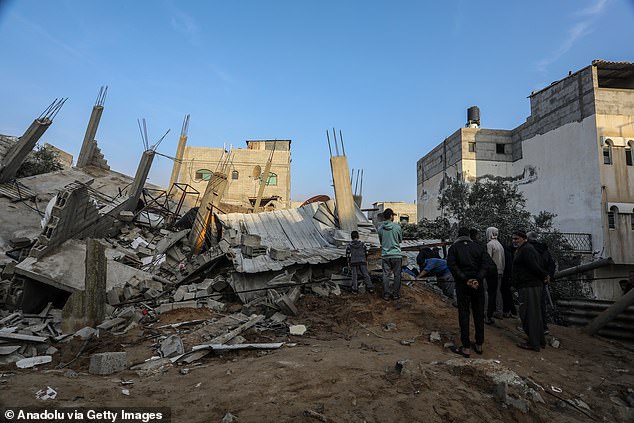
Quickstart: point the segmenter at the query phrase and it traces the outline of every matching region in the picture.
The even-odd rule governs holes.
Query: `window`
[[[627,166],[631,166],[633,165],[632,148],[632,141],[629,141],[625,149],[625,158],[626,164]]]
[[[409,216],[407,215],[401,215],[399,218],[400,225],[401,224],[408,224],[409,222]]]
[[[474,142],[469,142],[468,145],[468,151],[471,152],[475,152],[476,150],[476,143]]]
[[[277,186],[277,174],[270,172],[268,177],[266,181],[266,185],[271,186]]]
[[[610,140],[606,140],[604,145],[603,148],[603,156],[604,164],[609,165],[613,164],[612,163],[612,149],[611,142]]]
[[[209,181],[213,172],[207,169],[198,169],[195,174],[195,178],[196,180]]]
[[[238,180],[239,176],[239,172],[237,170],[233,170],[235,171],[232,171],[232,180]]]
[[[617,208],[613,206],[608,213],[608,228],[611,229],[616,229],[616,219],[618,211],[618,209]]]
[[[499,154],[505,154],[505,144],[497,143],[496,144],[496,153]]]

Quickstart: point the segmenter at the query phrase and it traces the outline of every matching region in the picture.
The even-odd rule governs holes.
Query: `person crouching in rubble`
[[[486,252],[481,246],[470,239],[468,228],[459,228],[458,237],[449,249],[447,257],[448,266],[454,278],[458,305],[458,314],[462,347],[453,347],[453,351],[467,358],[470,357],[471,344],[469,331],[470,321],[470,311],[472,311],[475,329],[475,342],[472,346],[479,355],[483,353],[482,347],[484,340],[484,290],[483,281],[486,271],[485,256]]]
[[[400,225],[393,222],[394,214],[392,209],[388,208],[383,211],[384,222],[378,228],[378,233],[381,244],[381,251],[383,275],[383,299],[389,302],[390,296],[395,300],[400,299],[401,278],[402,256],[400,245],[403,238],[402,229]],[[394,277],[393,292],[390,295],[389,282],[389,278],[391,272]]]
[[[431,275],[436,276],[438,286],[448,298],[454,298],[455,294],[454,279],[448,267],[446,260],[432,256],[433,252],[430,248],[424,248],[418,255],[416,259],[418,265],[421,270],[417,277],[419,279]]]
[[[367,292],[372,293],[374,292],[373,284],[367,268],[368,245],[359,240],[359,235],[358,231],[351,231],[351,237],[352,241],[347,245],[346,251],[346,255],[352,275],[352,292],[357,295],[358,291],[358,282],[357,282],[359,275],[363,275],[367,289]]]
[[[527,336],[527,342],[517,343],[518,347],[538,352],[546,345],[543,326],[541,306],[544,284],[549,282],[548,272],[542,268],[538,252],[528,241],[526,232],[522,230],[515,230],[512,235],[512,242],[516,249],[514,255],[512,272],[513,282],[519,293],[519,312],[523,329]]]

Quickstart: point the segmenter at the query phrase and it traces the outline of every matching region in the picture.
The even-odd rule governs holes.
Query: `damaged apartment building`
[[[467,125],[453,133],[417,162],[418,217],[432,219],[441,215],[438,198],[446,178],[462,178],[469,183],[479,180],[503,180],[516,184],[525,195],[527,208],[533,215],[543,210],[555,213],[558,229],[564,233],[577,252],[584,253],[587,261],[610,257],[613,263],[593,270],[593,294],[596,298],[612,300],[621,296],[619,280],[634,269],[634,171],[632,151],[634,147],[634,63],[594,60],[592,64],[530,95],[531,114],[524,123],[511,130],[481,128],[479,108],[469,108]]]
[[[204,192],[207,183],[215,172],[222,168],[227,170],[227,182],[220,209],[226,212],[251,210],[255,207],[259,197],[259,206],[271,211],[290,208],[290,186],[291,174],[290,170],[291,156],[290,152],[291,140],[246,140],[247,148],[218,148],[186,146],[181,138],[172,174],[172,182],[187,184],[200,192]]]

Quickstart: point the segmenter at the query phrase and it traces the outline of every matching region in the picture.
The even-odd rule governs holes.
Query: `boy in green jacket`
[[[400,225],[393,222],[394,217],[394,213],[392,209],[388,208],[383,212],[384,222],[378,227],[378,233],[381,244],[381,251],[383,275],[383,299],[389,301],[390,297],[395,300],[400,299],[401,278],[402,256],[400,245],[403,238],[402,229]],[[389,278],[391,272],[394,276],[394,281],[393,290],[390,294],[389,283]]]

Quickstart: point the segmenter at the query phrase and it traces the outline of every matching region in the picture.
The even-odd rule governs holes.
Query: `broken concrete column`
[[[27,156],[34,148],[37,142],[52,123],[52,120],[45,118],[36,119],[19,139],[17,143],[12,146],[0,163],[0,183],[6,182],[14,177]]]
[[[189,115],[186,115],[184,120],[182,129],[177,149],[172,172],[170,180],[168,187],[167,186],[168,191],[172,189],[173,184],[178,182],[181,166],[182,161],[187,140],[187,134],[189,122]]]
[[[63,315],[62,328],[64,333],[74,332],[83,327],[88,326],[95,326],[99,324],[104,320],[105,314],[106,294],[107,260],[105,254],[105,247],[100,243],[93,239],[87,239],[86,244],[85,275],[85,287],[84,291],[75,291],[70,297],[63,309]]]
[[[350,179],[350,173],[346,156],[331,156],[330,161],[335,192],[337,213],[340,228],[345,231],[350,232],[357,230],[357,223],[355,206]]]
[[[102,105],[95,105],[92,110],[91,114],[77,162],[77,167],[82,168],[89,164],[92,160],[96,145],[95,137],[104,108]]]
[[[109,375],[127,369],[127,352],[107,352],[105,353],[100,353],[92,355],[90,360],[89,373],[99,375]]]
[[[214,172],[209,180],[190,234],[189,239],[193,247],[193,253],[197,254],[202,250],[207,232],[213,222],[213,210],[218,207],[223,196],[227,185],[227,175],[220,172]]]
[[[134,180],[130,189],[130,194],[126,204],[126,209],[133,212],[136,208],[153,162],[155,154],[153,150],[149,149],[144,152],[136,172]]]

